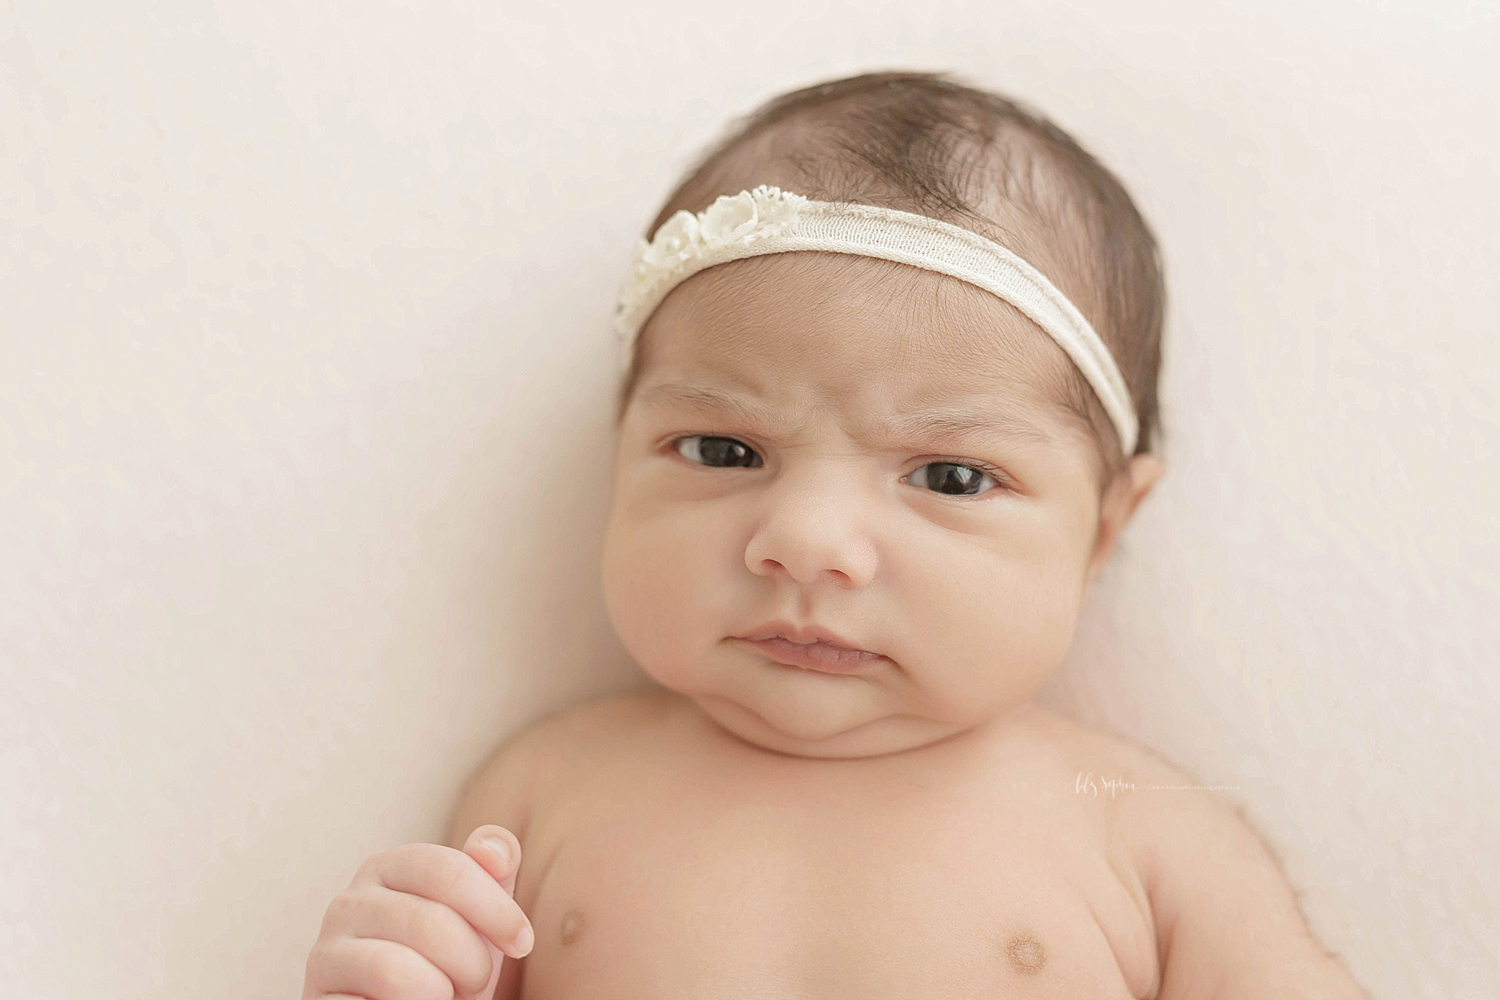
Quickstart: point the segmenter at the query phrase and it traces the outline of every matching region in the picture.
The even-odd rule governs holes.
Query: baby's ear
[[[1140,503],[1149,493],[1166,471],[1164,464],[1157,456],[1149,453],[1132,457],[1128,467],[1110,485],[1101,501],[1100,520],[1094,548],[1087,570],[1087,581],[1092,583],[1104,566],[1113,550],[1121,532],[1132,516]]]

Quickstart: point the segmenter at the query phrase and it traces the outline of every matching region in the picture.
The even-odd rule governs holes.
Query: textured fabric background
[[[535,714],[641,680],[606,625],[595,570],[607,499],[614,355],[606,343],[610,299],[632,243],[682,168],[730,116],[785,88],[873,67],[953,68],[1037,104],[1120,171],[1162,237],[1173,295],[1164,392],[1168,475],[1094,595],[1075,649],[1047,698],[1150,745],[1229,793],[1283,857],[1317,930],[1379,999],[1491,997],[1500,976],[1500,778],[1494,765],[1500,721],[1500,432],[1497,6],[1432,0],[1231,3],[1224,0],[707,4],[657,0],[589,5],[321,2],[85,4],[0,1],[0,994],[33,998],[295,997],[323,909],[367,852],[440,834],[457,786],[494,743]]]

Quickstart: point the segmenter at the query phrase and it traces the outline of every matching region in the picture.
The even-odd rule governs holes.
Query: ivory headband
[[[627,364],[639,329],[673,288],[698,271],[737,259],[796,251],[823,251],[883,259],[949,275],[994,294],[1027,315],[1067,353],[1098,396],[1114,426],[1126,457],[1133,453],[1139,426],[1126,384],[1106,346],[1077,308],[1037,269],[1001,245],[963,228],[921,215],[867,205],[821,202],[765,185],[731,196],[721,196],[704,212],[678,211],[659,228],[650,242],[641,240],[632,266],[620,288],[614,321]]]

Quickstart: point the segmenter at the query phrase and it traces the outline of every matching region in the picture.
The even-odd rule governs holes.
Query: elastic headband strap
[[[815,201],[773,187],[761,186],[734,196],[721,196],[703,213],[678,212],[659,228],[651,242],[641,241],[632,267],[621,287],[614,320],[627,364],[636,335],[667,294],[685,279],[703,269],[747,257],[798,251],[822,251],[884,259],[951,276],[990,292],[1020,310],[1066,351],[1098,397],[1116,429],[1125,456],[1133,454],[1139,427],[1127,386],[1105,344],[1076,307],[1038,269],[1004,247],[971,231],[926,216],[873,206]]]

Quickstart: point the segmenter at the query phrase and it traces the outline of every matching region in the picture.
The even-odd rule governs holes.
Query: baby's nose
[[[877,548],[868,528],[869,512],[853,490],[815,483],[809,478],[779,484],[768,493],[766,505],[745,550],[745,563],[752,573],[770,577],[782,573],[804,587],[827,581],[843,589],[858,589],[867,586],[876,572]]]

